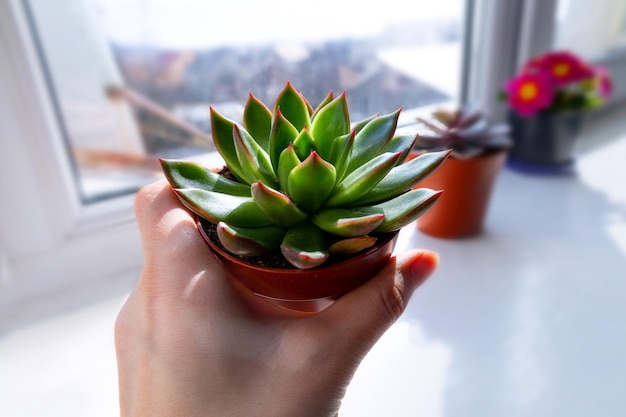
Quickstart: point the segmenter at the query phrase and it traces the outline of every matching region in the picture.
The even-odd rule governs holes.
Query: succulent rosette
[[[432,152],[450,149],[453,157],[460,159],[467,159],[483,155],[491,152],[510,148],[512,144],[509,125],[504,123],[492,124],[477,105],[467,104],[455,109],[439,109],[433,112],[430,118],[417,117],[417,121],[426,129],[419,132],[414,146],[415,150]]]
[[[233,179],[228,178],[193,162],[174,160],[162,160],[164,173],[183,204],[197,215],[215,224],[220,243],[235,255],[254,256],[279,250],[286,260],[297,268],[306,269],[324,264],[331,255],[354,255],[374,245],[379,234],[397,231],[424,213],[438,198],[441,191],[411,188],[440,165],[448,155],[447,151],[426,154],[416,159],[406,162],[415,141],[414,135],[395,135],[400,110],[384,115],[376,115],[354,124],[350,122],[346,94],[335,97],[332,92],[315,108],[288,82],[277,98],[272,110],[250,93],[244,109],[242,125],[226,118],[211,107],[210,112],[213,140]]]
[[[509,106],[522,116],[530,116],[540,111],[578,111],[590,109],[600,106],[612,94],[612,83],[611,76],[605,68],[592,65],[584,59],[569,51],[553,51],[533,58],[523,65],[521,72],[506,83],[502,96],[507,102]]]

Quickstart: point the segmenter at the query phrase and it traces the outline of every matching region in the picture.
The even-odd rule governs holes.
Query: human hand
[[[144,252],[144,266],[140,279],[119,314],[115,330],[118,364],[121,417],[220,416],[319,417],[336,415],[348,384],[361,360],[392,323],[402,314],[413,292],[436,268],[439,259],[432,252],[414,251],[392,258],[384,269],[370,281],[340,298],[325,310],[314,314],[286,309],[252,293],[227,276],[198,233],[193,217],[180,204],[167,182],[161,181],[145,187],[137,194],[136,214]]]

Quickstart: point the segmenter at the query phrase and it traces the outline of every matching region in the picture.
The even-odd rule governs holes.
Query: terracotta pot
[[[444,191],[438,201],[423,215],[417,221],[417,226],[420,231],[432,236],[446,238],[458,238],[471,236],[479,234],[482,230],[495,180],[505,161],[507,154],[506,150],[487,155],[468,159],[448,158],[438,169],[416,186],[423,187]]]
[[[263,296],[279,300],[299,301],[325,299],[339,296],[361,285],[371,278],[385,266],[393,251],[397,240],[398,232],[385,234],[379,238],[379,242],[372,248],[353,257],[331,264],[305,270],[297,269],[284,269],[264,267],[247,263],[224,250],[211,240],[206,228],[210,227],[210,223],[200,218],[197,223],[199,231],[217,258],[231,275],[252,291]]]

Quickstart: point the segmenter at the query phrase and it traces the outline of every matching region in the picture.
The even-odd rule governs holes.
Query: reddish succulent
[[[509,134],[509,126],[505,124],[492,125],[477,107],[467,105],[458,109],[452,110],[439,109],[433,112],[432,117],[428,119],[419,117],[417,119],[426,129],[418,133],[414,149],[421,151],[438,151],[450,149],[454,157],[461,159],[472,158],[496,150],[509,148],[512,144]]]

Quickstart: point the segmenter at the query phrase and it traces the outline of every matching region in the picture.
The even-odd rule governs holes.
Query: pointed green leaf
[[[395,167],[374,187],[359,199],[357,205],[364,205],[382,202],[395,197],[407,191],[413,187],[435,170],[446,160],[451,151],[441,151],[439,152],[431,152],[423,154],[415,158],[410,161]]]
[[[314,151],[301,163],[292,170],[288,178],[288,188],[290,198],[302,209],[310,213],[316,212],[320,208],[335,186],[336,173],[333,165],[325,161]]]
[[[329,253],[335,255],[350,255],[355,254],[371,247],[377,242],[377,238],[368,236],[359,236],[340,240],[330,245],[329,249]]]
[[[288,179],[289,175],[294,168],[300,164],[300,161],[291,143],[281,154],[279,160],[278,166],[277,173],[280,189],[285,193],[289,194]]]
[[[193,162],[161,159],[160,161],[164,173],[167,179],[173,188],[198,188],[208,191],[212,191],[239,196],[251,197],[250,187],[241,183],[230,180],[221,175]]]
[[[298,90],[297,92],[290,82],[288,82],[277,98],[274,108],[274,113],[276,113],[279,109],[285,118],[299,131],[305,128],[310,130],[311,126],[309,106]]]
[[[252,197],[257,204],[276,224],[287,227],[292,226],[306,219],[308,215],[297,207],[287,196],[265,185],[261,181],[251,185]]]
[[[325,237],[322,231],[310,222],[305,221],[289,228],[284,237],[281,247],[281,253],[291,264],[300,269],[309,269],[323,264],[329,257],[327,245]]]
[[[257,144],[246,130],[234,124],[233,131],[233,135],[236,152],[240,162],[241,166],[245,173],[247,180],[251,183],[261,180],[269,186],[276,187],[278,182],[273,170],[269,157],[265,151]]]
[[[325,204],[328,207],[350,206],[377,184],[391,171],[400,155],[400,153],[393,154],[391,153],[383,153],[358,168],[351,173],[336,186],[331,195]]]
[[[314,114],[314,109],[310,102],[309,102],[305,96],[300,93],[302,98],[304,101],[307,107],[309,115],[309,120],[312,120],[313,112]],[[308,128],[310,129],[310,125]]]
[[[283,115],[280,109],[278,109],[275,114],[272,124],[270,135],[270,157],[274,170],[277,171],[279,159],[281,152],[288,147],[295,139],[298,136],[299,132]]]
[[[384,218],[384,214],[380,213],[368,213],[352,209],[324,209],[312,217],[312,222],[321,229],[329,233],[340,236],[349,237],[363,236],[373,231],[380,225]]]
[[[331,150],[326,160],[334,165],[336,161],[340,156],[346,144],[354,132],[354,130],[349,133],[338,137],[333,141],[332,145]]]
[[[357,134],[355,138],[355,143],[353,147],[350,164],[347,172],[351,172],[373,158],[374,156],[379,155],[394,135],[397,125],[400,109],[390,114],[377,117],[372,120],[363,127]]]
[[[405,162],[407,158],[410,154],[417,139],[417,136],[414,134],[410,134],[406,135],[401,135],[393,137],[388,143],[385,147],[382,152],[393,152],[391,153],[401,152],[401,155],[397,163],[399,165]]]
[[[327,95],[320,103],[315,109],[311,116],[311,120],[313,120],[322,108],[324,107],[332,101],[334,100],[334,95],[333,91],[329,91]]]
[[[311,135],[307,129],[303,129],[299,134],[293,141],[293,147],[300,160],[306,159],[312,151],[316,151],[315,144]]]
[[[246,175],[239,162],[234,144],[233,135],[234,122],[226,118],[210,107],[210,114],[212,134],[215,146],[233,175],[242,182],[249,183],[244,179]]]
[[[371,121],[380,116],[378,113],[373,115],[354,123],[352,127],[357,133],[361,131],[365,125],[366,125]]]
[[[368,207],[362,207],[361,210],[375,212],[381,212],[385,214],[385,218],[375,232],[391,232],[400,229],[415,220],[434,204],[443,191],[436,191],[425,188],[421,188],[412,190],[393,199],[380,204]]]
[[[181,201],[189,210],[201,217],[215,223],[222,221],[234,226],[247,227],[259,227],[271,225],[274,223],[257,204],[249,197],[234,196],[198,189],[176,189],[174,190]]]
[[[347,102],[345,92],[341,96],[335,99],[322,108],[313,120],[311,133],[313,137],[320,155],[325,159],[329,157],[332,147],[333,141],[338,137],[346,134],[350,132],[350,125]]]
[[[242,256],[257,256],[279,248],[285,233],[285,228],[278,226],[270,226],[255,228],[251,228],[233,227],[223,222],[219,222],[216,229],[218,237],[223,246],[231,253]]]
[[[329,161],[335,166],[337,178],[337,182],[342,180],[347,171],[351,153],[355,138],[356,131],[352,129],[351,133],[336,138],[333,144]]]
[[[245,128],[259,145],[267,152],[269,152],[269,141],[272,118],[272,114],[265,104],[255,97],[254,95],[250,94],[243,113],[243,122]]]

